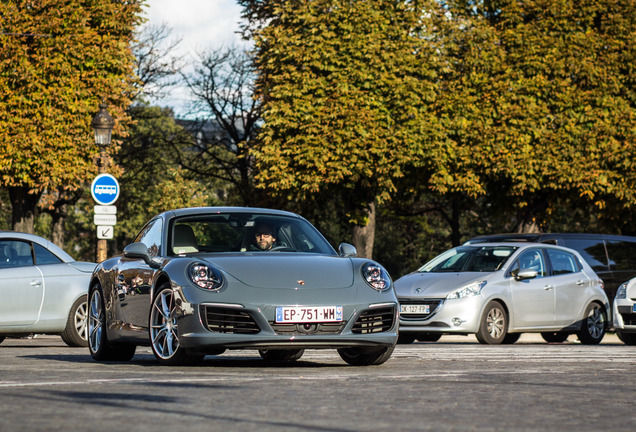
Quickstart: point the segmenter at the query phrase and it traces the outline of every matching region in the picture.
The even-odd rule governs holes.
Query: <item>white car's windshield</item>
[[[513,246],[461,246],[447,251],[427,263],[418,270],[420,272],[493,272],[499,270],[517,248]]]

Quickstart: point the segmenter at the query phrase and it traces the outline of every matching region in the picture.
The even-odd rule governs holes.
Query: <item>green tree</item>
[[[253,151],[258,170],[257,181],[269,191],[293,201],[328,196],[332,199],[339,199],[353,228],[352,239],[362,256],[371,256],[373,248],[376,205],[386,202],[396,190],[396,181],[404,175],[404,167],[414,163],[433,167],[431,155],[440,149],[428,148],[437,123],[426,108],[434,95],[436,52],[422,37],[422,1],[279,0],[267,1],[238,0],[251,24],[245,32],[254,39],[258,74],[256,92],[263,106],[264,123],[259,145]]]
[[[504,0],[500,1],[448,1],[448,15],[457,25],[449,35],[454,44],[447,43],[450,73],[444,77],[444,87],[453,89],[437,100],[453,127],[444,127],[455,152],[469,156],[458,159],[475,174],[480,193],[503,196],[502,205],[516,208],[517,231],[536,230],[546,226],[559,205],[566,203],[587,207],[589,214],[608,212],[624,212],[636,205],[636,105],[635,66],[636,3],[628,0],[536,0],[523,2]],[[439,191],[453,190],[451,181],[447,189],[439,182]]]
[[[97,150],[92,143],[90,123],[100,101],[107,101],[111,115],[116,119],[116,132],[123,136],[128,119],[125,109],[130,104],[129,96],[134,83],[133,60],[130,45],[135,26],[140,22],[141,1],[81,0],[8,0],[0,3],[0,185],[8,191],[12,209],[12,226],[14,230],[32,232],[36,207],[43,194],[52,194],[51,207],[59,201],[64,205],[97,172],[93,159]]]

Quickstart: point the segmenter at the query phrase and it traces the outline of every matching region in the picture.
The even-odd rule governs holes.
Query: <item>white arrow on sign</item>
[[[116,206],[112,205],[95,205],[94,208],[94,213],[96,214],[109,215],[116,214],[117,210]]]
[[[114,230],[113,226],[97,226],[97,238],[100,239],[111,239],[113,238]]]
[[[108,214],[107,215],[101,214],[95,214],[94,217],[94,224],[97,225],[115,225],[117,221],[117,219],[116,215],[112,215]]]

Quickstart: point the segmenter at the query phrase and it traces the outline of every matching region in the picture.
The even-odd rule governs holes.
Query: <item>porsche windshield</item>
[[[249,213],[217,213],[213,214],[200,214],[177,218],[172,223],[170,252],[176,255],[203,252],[299,252],[327,254],[335,254],[334,250],[324,238],[313,226],[303,219],[277,215]]]
[[[513,246],[461,246],[447,251],[438,256],[426,264],[417,271],[421,272],[493,272],[499,270],[517,248]]]

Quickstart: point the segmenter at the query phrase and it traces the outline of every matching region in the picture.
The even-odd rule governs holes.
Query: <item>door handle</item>
[[[575,283],[580,286],[581,286],[585,284],[586,283],[582,280],[579,280]]]
[[[545,287],[544,285],[544,290],[549,291],[547,290],[552,290],[554,287],[551,285],[546,285]]]
[[[30,285],[36,287],[41,285],[41,281],[39,280],[32,280],[30,283]]]

